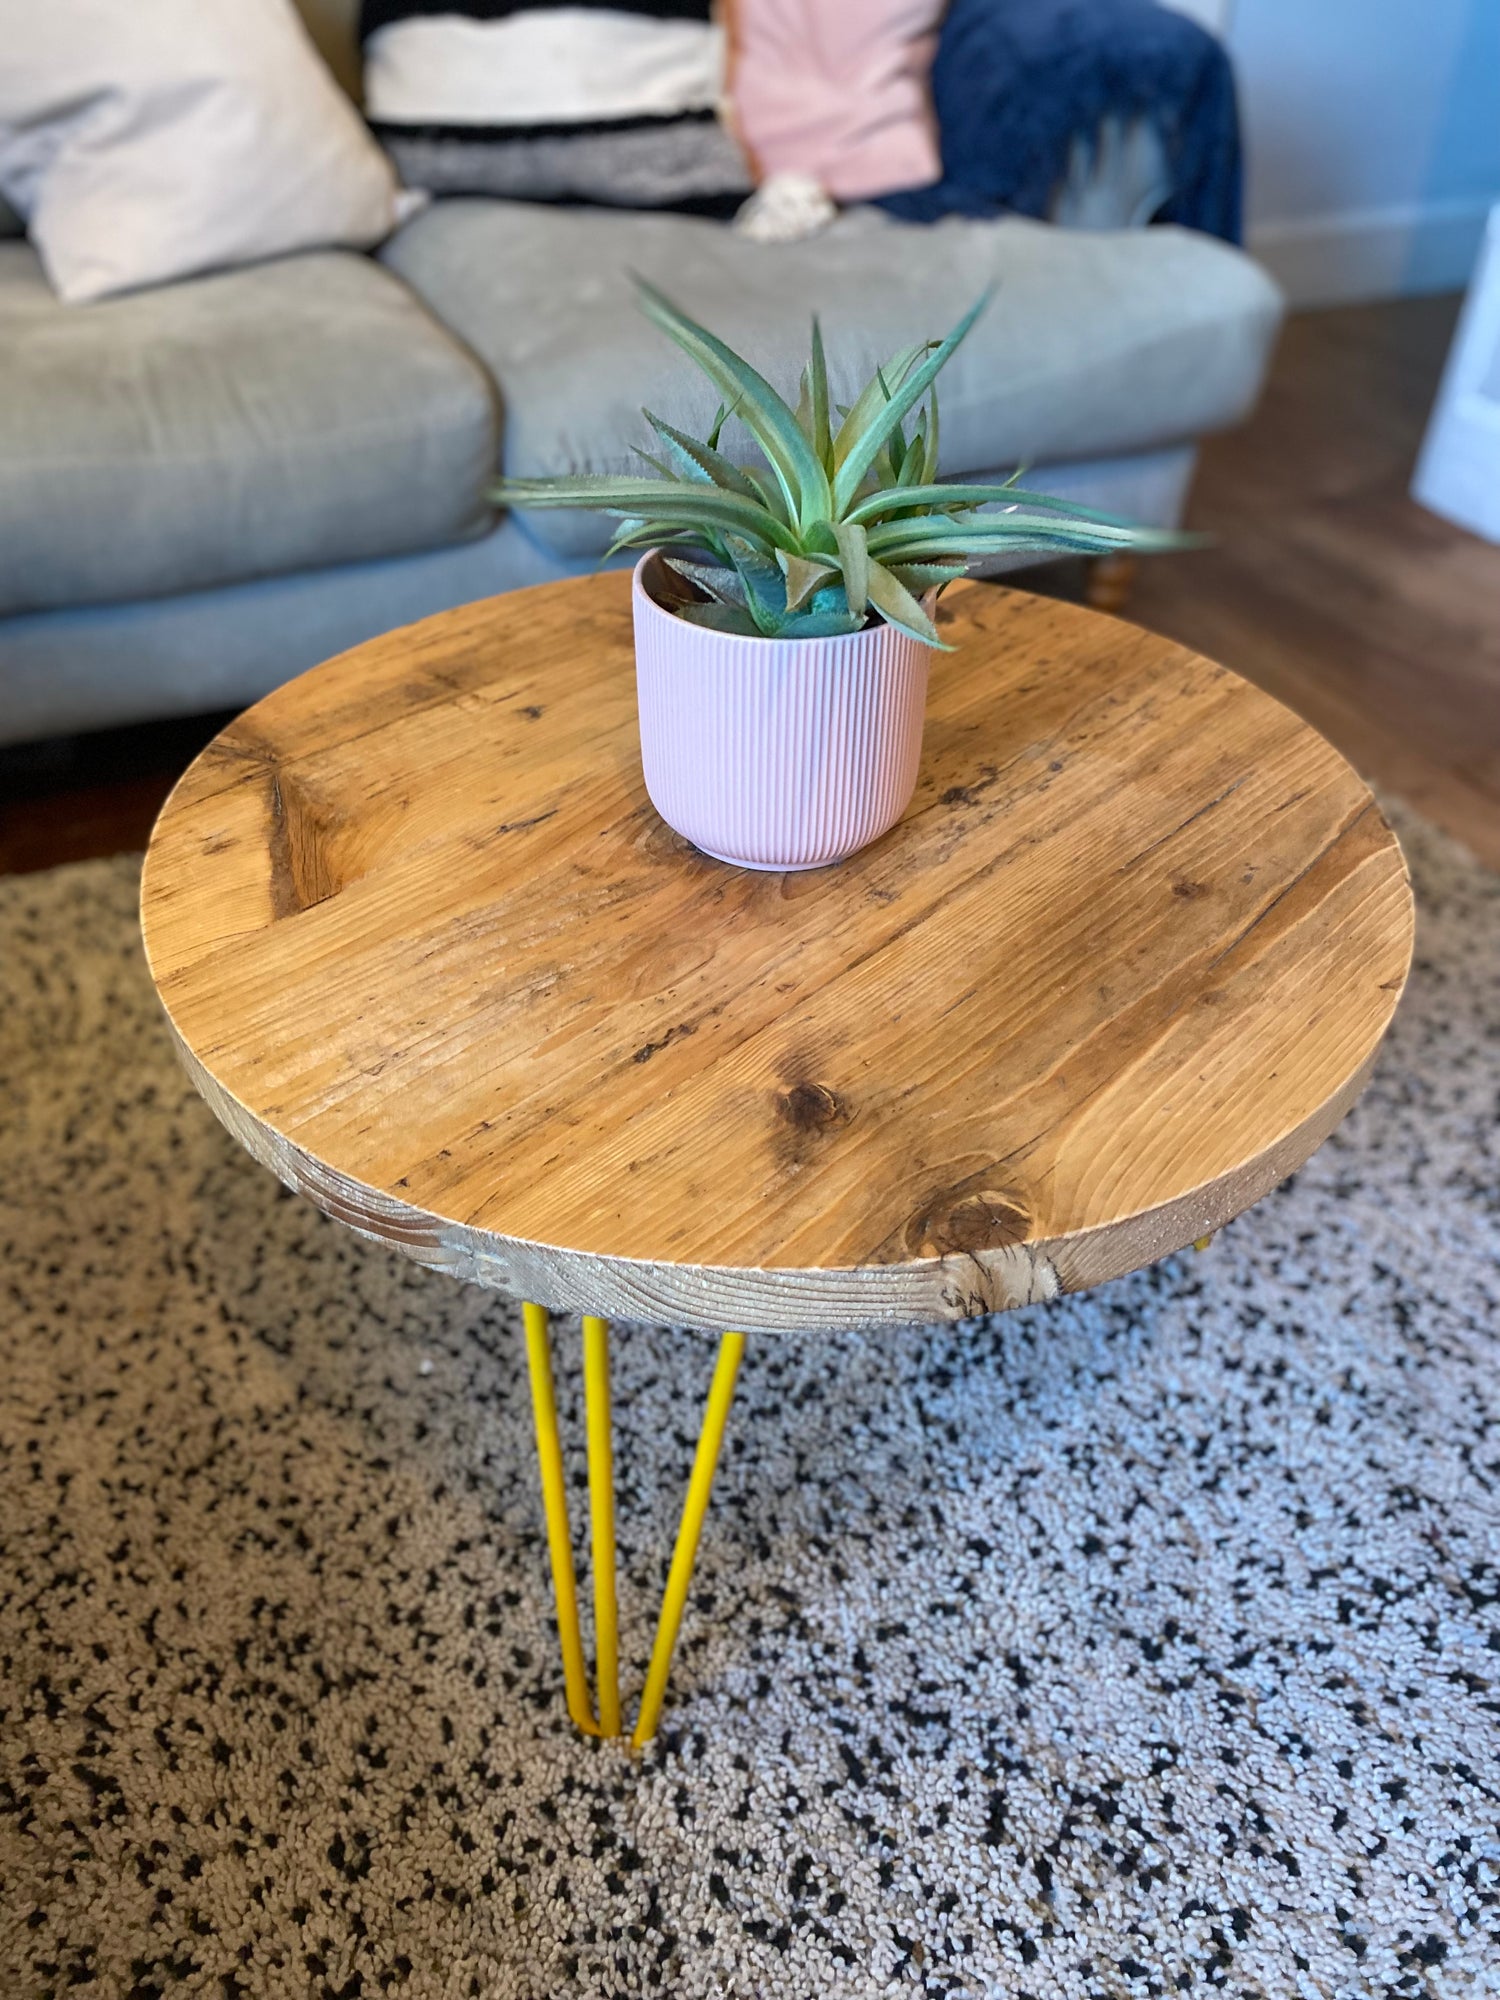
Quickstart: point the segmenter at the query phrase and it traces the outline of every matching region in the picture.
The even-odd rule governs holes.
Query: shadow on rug
[[[4,1130],[0,1563],[0,1991],[8,1995],[574,1996],[1152,1995],[1212,1987],[1240,1996],[1462,1995],[1500,1992],[1500,1275],[1500,885],[1419,824],[1406,827],[1422,916],[1418,967],[1374,1085],[1310,1167],[1195,1257],[1011,1319],[922,1335],[752,1342],[661,1738],[642,1762],[573,1735],[563,1709],[516,1311],[359,1242],[282,1192],[225,1137],[176,1070],[136,943],[133,864],[97,864],[0,883],[0,1124]],[[629,1330],[616,1341],[622,1593],[629,1684],[637,1688],[712,1356],[698,1337]],[[582,1519],[576,1328],[562,1327],[559,1372]]]

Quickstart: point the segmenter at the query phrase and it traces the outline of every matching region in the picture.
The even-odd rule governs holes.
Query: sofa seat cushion
[[[903,225],[870,208],[847,211],[824,233],[796,244],[758,245],[717,224],[694,218],[551,209],[481,200],[441,202],[399,231],[380,255],[491,368],[505,403],[504,470],[513,477],[638,470],[631,447],[649,441],[642,404],[702,436],[715,410],[711,385],[634,307],[630,273],[641,273],[756,363],[791,401],[808,351],[810,313],[821,314],[835,399],[847,403],[883,358],[908,341],[946,331],[989,285],[992,303],[942,376],[942,470],[956,476],[1008,465],[1102,457],[1174,444],[1235,422],[1254,403],[1282,311],[1279,293],[1254,262],[1219,242],[1174,228],[1113,232],[1066,231],[1022,219]],[[607,546],[612,524],[598,516],[534,511],[527,530],[559,554],[583,558]]]
[[[498,416],[485,372],[399,281],[370,260],[344,251],[299,255],[86,306],[59,303],[28,244],[0,242],[0,537],[0,613],[141,598],[420,549],[461,538],[489,523],[483,493],[496,461]]]

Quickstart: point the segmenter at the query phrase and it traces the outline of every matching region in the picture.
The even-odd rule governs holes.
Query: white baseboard
[[[1247,246],[1281,284],[1293,307],[1313,307],[1464,288],[1477,255],[1492,198],[1476,198],[1372,210],[1337,212],[1251,226]]]

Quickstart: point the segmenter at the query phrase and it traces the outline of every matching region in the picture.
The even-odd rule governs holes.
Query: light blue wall
[[[1500,196],[1500,0],[1236,0],[1228,36],[1239,74],[1248,156],[1248,216],[1253,244],[1303,302],[1436,289],[1463,283],[1478,245],[1486,211]]]

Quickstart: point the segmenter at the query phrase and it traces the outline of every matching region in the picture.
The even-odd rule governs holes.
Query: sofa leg
[[[1085,596],[1090,607],[1114,614],[1124,609],[1130,597],[1137,572],[1137,557],[1126,552],[1089,558],[1086,567]]]

